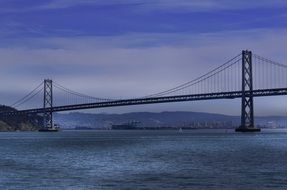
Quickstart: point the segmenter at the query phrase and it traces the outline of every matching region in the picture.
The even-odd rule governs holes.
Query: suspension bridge
[[[241,98],[241,125],[235,130],[239,132],[255,132],[261,130],[254,125],[254,105],[253,101],[254,97],[287,95],[287,65],[282,64],[252,53],[251,51],[245,50],[239,54],[216,68],[199,77],[170,89],[138,98],[120,99],[116,99],[100,98],[80,93],[67,88],[57,82],[47,79],[25,96],[10,106],[18,110],[0,112],[0,118],[15,117],[23,115],[41,115],[43,118],[43,127],[48,128],[53,126],[53,113],[58,112],[87,109],[91,109],[108,107],[127,106],[145,104],[150,104],[174,102],[195,101],[204,100]],[[20,107],[40,96],[44,104],[35,108],[28,109],[17,109]],[[58,96],[56,92],[63,94]],[[57,97],[65,97],[58,100]]]

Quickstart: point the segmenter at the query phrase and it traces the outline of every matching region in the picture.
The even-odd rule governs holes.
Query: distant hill
[[[40,116],[35,115],[33,116],[21,115],[23,116],[13,117],[8,118],[10,117],[0,119],[0,131],[33,131],[38,130],[41,125],[42,119],[42,117]],[[0,108],[0,112],[7,111],[16,111],[16,109],[7,106],[1,105]]]
[[[140,127],[173,127],[177,128],[181,127],[204,128],[234,128],[240,124],[240,116],[230,116],[219,114],[206,113],[192,112],[163,112],[159,113],[143,112],[137,112],[122,114],[97,114],[83,113],[73,112],[75,113],[61,114],[54,114],[54,118],[56,123],[60,124],[64,128],[84,127],[101,128],[107,128],[114,124],[119,124],[128,122],[133,121],[140,121]],[[287,117],[273,117],[256,117],[256,124],[262,127],[285,127],[285,124],[287,124]]]

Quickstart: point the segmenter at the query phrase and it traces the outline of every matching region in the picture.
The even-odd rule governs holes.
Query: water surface
[[[265,130],[261,133],[249,134],[243,134],[222,130],[187,130],[180,133],[176,131],[137,131],[66,131],[55,133],[22,132],[8,133],[0,133],[0,189],[137,189],[271,189],[287,189],[287,130]]]

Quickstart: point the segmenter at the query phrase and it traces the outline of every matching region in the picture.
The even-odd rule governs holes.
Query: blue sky
[[[46,0],[0,0],[0,38],[1,76],[0,87],[2,104],[10,104],[25,94],[45,78],[50,78],[71,89],[95,96],[102,97],[137,97],[167,89],[197,77],[237,54],[243,49],[249,49],[259,54],[283,63],[287,60],[286,48],[287,40],[287,2],[282,0],[243,1],[217,0],[194,1],[189,0]],[[240,114],[240,100],[229,100],[227,101],[211,101],[128,107],[96,110],[98,112],[161,111],[170,110],[216,112],[235,115]],[[256,114],[261,115],[287,115],[286,97],[262,98],[256,100]]]

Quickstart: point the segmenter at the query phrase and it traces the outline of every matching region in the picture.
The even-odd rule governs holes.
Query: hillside
[[[0,132],[9,131],[34,131],[39,129],[39,126],[41,126],[42,118],[42,117],[35,115],[31,116],[23,115],[24,116],[1,118],[0,121]],[[0,112],[7,111],[17,111],[14,108],[2,105],[1,107],[0,105]]]
[[[173,127],[177,128],[180,127],[203,128],[234,128],[240,125],[240,116],[231,116],[219,114],[206,113],[190,112],[163,112],[159,113],[145,112],[139,112],[120,114],[99,114],[81,113],[76,112],[72,113],[64,114],[55,113],[54,116],[55,123],[59,124],[64,128],[85,127],[98,128],[109,128],[113,124],[120,124],[132,121],[136,121],[140,122],[139,127]],[[273,116],[268,117],[256,117],[255,120],[256,124],[263,128],[278,128],[287,127],[287,117]]]
[[[239,117],[233,116],[229,116],[218,114],[201,113],[191,112],[163,112],[159,113],[143,112],[133,112],[135,113],[117,114],[98,114],[80,113],[58,114],[54,115],[55,122],[59,124],[65,128],[82,127],[103,128],[107,128],[114,124],[119,124],[128,122],[132,121],[136,121],[140,122],[139,127],[176,127],[174,128],[183,127],[202,128],[221,127],[228,128],[239,124]]]

